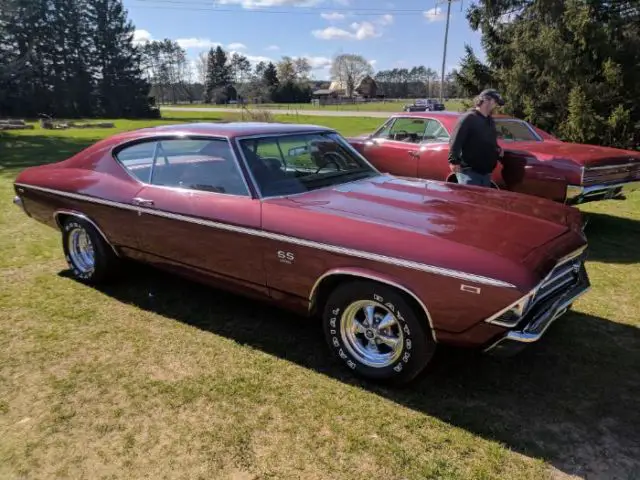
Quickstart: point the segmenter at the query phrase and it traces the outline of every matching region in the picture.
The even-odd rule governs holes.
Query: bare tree
[[[294,60],[288,56],[283,56],[281,60],[277,64],[277,75],[281,83],[292,82],[296,81],[296,68]]]
[[[206,81],[207,65],[207,56],[208,56],[207,52],[201,52],[198,56],[195,61],[195,67],[196,81],[201,84],[204,85]]]
[[[352,97],[359,82],[368,75],[373,74],[373,69],[371,65],[365,58],[360,55],[354,54],[342,54],[335,57],[332,64],[330,73],[333,80],[340,82],[344,86],[348,97]]]

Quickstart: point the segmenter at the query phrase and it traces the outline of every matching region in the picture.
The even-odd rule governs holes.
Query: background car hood
[[[614,160],[620,160],[614,163],[624,163],[632,159],[640,162],[640,154],[636,152],[614,148],[591,145],[570,143],[555,141],[546,141],[542,142],[500,142],[505,150],[523,150],[538,157],[540,160],[563,159],[570,159],[582,166],[596,166],[604,162],[608,163]]]
[[[317,211],[339,212],[344,216],[391,226],[395,228],[438,237],[479,249],[517,261],[522,261],[533,250],[568,231],[570,208],[544,199],[476,187],[468,187],[440,182],[403,179],[386,175],[382,175],[373,179],[365,180],[299,195],[289,199],[301,207]]]

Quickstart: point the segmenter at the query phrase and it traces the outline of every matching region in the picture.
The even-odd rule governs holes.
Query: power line
[[[249,13],[272,14],[315,15],[323,13],[343,13],[351,16],[392,14],[397,15],[410,15],[423,14],[425,9],[366,8],[362,7],[349,8],[309,7],[297,7],[289,9],[258,8],[252,9],[221,7],[208,1],[204,2],[189,0],[132,0],[139,5],[129,5],[128,8],[172,9],[177,9],[193,11],[205,11],[226,13]]]

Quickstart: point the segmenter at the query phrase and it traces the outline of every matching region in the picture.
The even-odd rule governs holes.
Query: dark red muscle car
[[[425,367],[438,343],[480,348],[506,353],[535,340],[590,286],[584,264],[586,244],[579,212],[574,208],[516,194],[437,182],[408,180],[380,174],[335,131],[317,126],[251,123],[204,124],[155,127],[121,134],[98,142],[63,162],[25,169],[15,181],[16,203],[32,218],[62,231],[62,248],[75,278],[91,285],[111,278],[122,259],[135,259],[299,312],[321,317],[329,346],[351,370],[370,379],[409,381]]]
[[[589,145],[566,143],[522,120],[504,116],[495,116],[500,144],[506,154],[493,173],[494,187],[537,196],[570,204],[578,204],[586,201],[610,198],[640,189],[640,152]],[[461,113],[451,112],[418,112],[393,115],[373,134],[349,139],[350,143],[357,149],[379,170],[400,176],[456,182],[456,177],[451,172],[448,164],[449,142],[450,136]]]

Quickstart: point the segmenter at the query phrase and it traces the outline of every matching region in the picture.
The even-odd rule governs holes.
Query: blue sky
[[[315,79],[329,79],[328,68],[333,56],[340,53],[358,53],[371,61],[375,70],[424,65],[439,72],[441,68],[446,6],[443,1],[437,5],[435,0],[123,0],[136,29],[136,39],[140,41],[168,38],[178,41],[192,58],[211,47],[220,44],[228,50],[241,52],[254,62],[270,59],[276,61],[284,55],[310,58]],[[479,33],[471,31],[463,14],[471,0],[453,2],[447,57],[447,70],[454,68],[463,54],[464,43],[470,44],[482,58]]]

